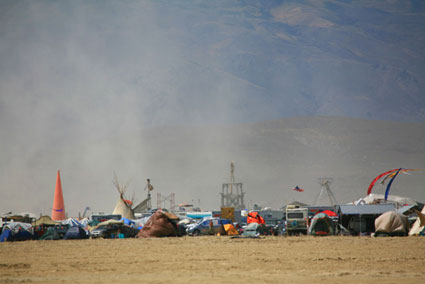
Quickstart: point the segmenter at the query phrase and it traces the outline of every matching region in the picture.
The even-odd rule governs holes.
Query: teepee
[[[127,186],[126,184],[123,188],[119,183],[116,175],[114,175],[114,180],[113,182],[120,195],[120,196],[116,204],[113,214],[118,214],[122,216],[122,218],[133,219],[135,219],[134,213],[131,207],[131,202],[127,202],[129,201],[124,198],[124,196]]]

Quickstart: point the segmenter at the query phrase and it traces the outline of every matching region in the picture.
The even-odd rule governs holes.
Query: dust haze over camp
[[[164,194],[175,193],[177,202],[189,202],[207,209],[219,208],[221,184],[229,179],[230,162],[235,161],[235,178],[244,183],[247,203],[279,208],[287,201],[313,202],[320,189],[317,177],[333,177],[332,189],[339,202],[350,202],[364,196],[369,183],[379,173],[395,168],[425,168],[425,78],[425,5],[422,1],[106,1],[0,1],[0,211],[47,213],[51,210],[57,170],[60,168],[66,211],[75,216],[88,205],[95,211],[111,212],[119,195],[112,184],[115,171],[121,183],[129,183],[127,195],[134,195],[137,201],[144,199],[146,178],[150,178],[157,192]],[[425,201],[425,173],[419,171],[410,175],[401,175],[393,183],[391,193]],[[306,190],[300,194],[290,190],[297,184]],[[376,187],[377,193],[383,193],[384,188]]]

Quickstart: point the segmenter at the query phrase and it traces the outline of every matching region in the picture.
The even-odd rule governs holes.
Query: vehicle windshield
[[[304,216],[303,212],[293,212],[289,213],[288,211],[287,215],[287,219],[303,219],[304,217]]]

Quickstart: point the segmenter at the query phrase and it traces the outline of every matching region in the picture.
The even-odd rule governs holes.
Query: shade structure
[[[58,221],[66,219],[65,214],[65,209],[63,196],[61,182],[60,176],[60,172],[58,169],[57,178],[55,191],[52,212],[52,220]]]

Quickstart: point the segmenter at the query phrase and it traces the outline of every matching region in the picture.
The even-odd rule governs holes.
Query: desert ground
[[[318,283],[423,283],[425,276],[425,237],[378,238],[364,237],[313,237],[309,236],[287,237],[265,237],[258,239],[232,239],[226,236],[207,236],[203,237],[192,237],[149,239],[105,239],[42,241],[32,241],[8,243],[0,243],[0,283],[189,283]]]

